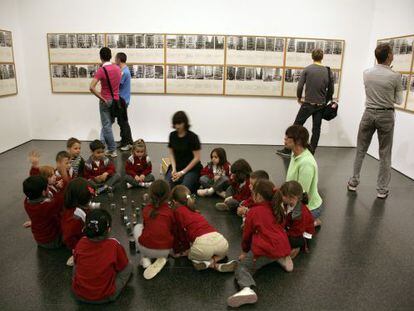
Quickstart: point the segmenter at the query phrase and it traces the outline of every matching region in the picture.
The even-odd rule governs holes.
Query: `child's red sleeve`
[[[243,230],[242,240],[242,244],[241,244],[243,252],[247,253],[250,251],[251,247],[252,238],[254,230],[253,217],[253,213],[249,212],[247,214]]]
[[[115,266],[115,270],[118,272],[124,270],[127,265],[128,265],[129,261],[127,256],[125,250],[121,244],[117,241],[116,246],[116,257],[117,255]]]
[[[39,167],[34,167],[32,166],[29,172],[29,175],[32,176],[39,175],[40,173]]]
[[[143,172],[142,171],[142,175],[146,176],[151,173],[152,173],[152,164],[150,160],[149,161],[148,160],[145,168]]]
[[[127,159],[125,166],[125,170],[126,174],[131,176],[135,178],[136,174],[137,175],[135,171],[134,165]]]
[[[110,176],[114,175],[116,171],[114,163],[111,161],[110,161],[107,166],[105,171],[110,175],[108,176]]]
[[[64,234],[63,236],[63,241],[64,243],[68,248],[73,250],[76,246],[78,242],[81,238],[83,235],[82,231],[84,226],[83,222],[79,219],[75,219],[75,220],[65,225],[70,227],[69,232],[70,230],[70,234],[65,236]],[[62,226],[63,228],[63,223]]]
[[[87,180],[88,180],[92,179],[93,175],[92,177],[91,172],[87,166],[86,165],[84,166],[83,177]]]
[[[214,179],[214,175],[213,172],[208,164],[201,170],[200,175],[203,176],[207,176],[212,179],[213,177]]]

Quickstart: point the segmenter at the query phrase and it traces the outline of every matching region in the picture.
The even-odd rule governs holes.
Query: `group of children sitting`
[[[200,183],[201,187],[196,193],[201,197],[218,195],[225,200],[215,205],[219,211],[228,211],[243,217],[242,251],[238,260],[227,260],[229,242],[204,217],[196,208],[195,200],[186,186],[180,184],[172,189],[167,181],[153,178],[151,162],[142,139],[134,143],[131,155],[125,163],[125,188],[140,187],[148,188],[147,203],[142,212],[142,224],[137,224],[132,232],[141,256],[140,263],[144,270],[144,279],[153,279],[165,266],[168,257],[188,257],[196,270],[213,269],[220,272],[234,272],[240,291],[228,298],[228,305],[234,307],[257,301],[257,296],[253,289],[255,285],[253,275],[256,270],[269,263],[277,262],[287,271],[293,271],[293,260],[301,250],[307,250],[307,245],[315,231],[313,217],[307,207],[307,197],[298,181],[285,182],[279,189],[269,180],[269,175],[263,170],[253,171],[246,160],[240,159],[229,165],[224,148],[216,148],[210,153],[211,160],[201,171]],[[123,247],[116,239],[109,237],[111,229],[111,215],[104,209],[91,203],[93,196],[106,192],[111,192],[121,180],[121,175],[116,172],[114,164],[105,154],[105,147],[98,139],[90,143],[91,155],[85,162],[80,155],[81,142],[71,137],[67,142],[67,151],[60,151],[56,157],[56,168],[49,166],[39,166],[39,154],[35,152],[30,153],[31,168],[30,175],[23,183],[23,190],[26,196],[24,206],[30,219],[23,226],[31,228],[35,240],[40,247],[51,249],[60,247],[62,243],[72,250],[72,255],[66,264],[74,266],[72,289],[75,296],[80,302],[103,303],[116,300],[132,274],[132,266]]]

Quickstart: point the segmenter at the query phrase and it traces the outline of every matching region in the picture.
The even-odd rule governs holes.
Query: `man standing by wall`
[[[379,44],[375,50],[375,54],[378,64],[364,72],[364,81],[366,97],[366,108],[360,123],[357,140],[357,148],[356,157],[354,163],[354,172],[348,183],[348,191],[355,191],[360,181],[360,173],[363,161],[372,139],[373,134],[377,131],[379,146],[379,150],[380,164],[377,181],[377,197],[381,199],[387,198],[389,193],[388,187],[391,177],[391,160],[395,117],[394,110],[394,103],[399,105],[403,103],[401,74],[393,71],[390,66],[393,60],[393,56],[392,49],[389,44]]]
[[[100,49],[100,57],[102,65],[97,71],[90,85],[90,92],[99,98],[99,104],[101,123],[102,127],[100,140],[106,145],[107,149],[106,153],[108,156],[115,157],[117,156],[116,147],[112,129],[112,125],[114,121],[114,108],[118,107],[119,95],[119,86],[121,78],[121,72],[118,66],[115,65],[110,62],[111,56],[112,58],[111,51],[107,46]],[[98,92],[96,88],[98,81],[101,85],[101,92]]]
[[[126,64],[127,59],[127,55],[121,52],[116,54],[115,60],[116,64],[120,67],[122,76],[119,88],[121,108],[117,116],[117,121],[120,128],[121,141],[120,146],[121,151],[129,151],[132,147],[133,141],[130,127],[128,119],[127,109],[129,105],[130,101],[131,85],[131,74]]]
[[[310,150],[313,154],[317,147],[320,135],[323,113],[324,108],[327,102],[331,100],[334,90],[334,86],[332,74],[330,78],[328,68],[322,65],[321,62],[323,58],[323,51],[320,49],[316,49],[312,51],[312,58],[314,63],[306,67],[302,72],[297,88],[297,95],[298,103],[301,105],[293,125],[303,125],[311,115],[312,117],[312,134],[310,146]],[[286,157],[291,157],[291,150],[285,148],[277,151],[277,154]],[[302,100],[303,89],[305,85],[305,101]]]

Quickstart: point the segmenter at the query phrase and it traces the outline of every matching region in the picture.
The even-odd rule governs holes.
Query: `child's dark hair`
[[[94,238],[101,237],[108,233],[108,231],[111,226],[112,219],[110,214],[106,210],[102,209],[93,209],[86,215],[85,226],[84,232],[88,238]]]
[[[293,139],[294,143],[303,147],[304,148],[310,149],[309,140],[309,134],[308,130],[304,127],[300,125],[293,125],[289,127],[288,127],[285,133],[285,135],[289,138]]]
[[[250,178],[253,179],[257,180],[257,181],[262,179],[267,180],[271,179],[270,178],[269,175],[266,171],[262,170],[256,170],[250,174]]]
[[[259,179],[255,184],[253,188],[253,193],[256,194],[260,194],[264,200],[272,203],[273,212],[276,218],[278,223],[282,223],[284,221],[285,215],[284,210],[282,204],[278,203],[278,197],[281,195],[277,191],[275,195],[275,186],[271,181],[263,179]]]
[[[91,151],[93,152],[99,149],[103,149],[103,150],[105,149],[105,145],[99,140],[95,140],[91,142],[89,146]]]
[[[189,129],[191,125],[189,124],[189,120],[185,112],[183,111],[177,111],[173,116],[172,118],[172,122],[173,126],[177,124],[181,124],[184,123],[184,126],[187,131]]]
[[[215,148],[211,151],[210,156],[211,159],[213,154],[213,153],[217,153],[216,154],[219,159],[219,161],[218,166],[222,167],[226,162],[227,164],[227,157],[226,152],[223,148],[219,147],[220,148]]]
[[[25,195],[30,199],[28,200],[33,200],[37,199],[41,197],[43,192],[47,189],[48,181],[45,177],[39,175],[35,175],[29,177],[24,180],[23,185],[23,191]]]
[[[296,181],[293,180],[291,181],[286,182],[280,187],[279,192],[282,196],[292,197],[296,197],[304,204],[308,204],[309,199],[308,198],[308,194],[305,192],[303,192],[303,189],[300,183]]]
[[[59,162],[65,158],[70,159],[70,154],[66,151],[59,151],[56,156],[56,162]]]
[[[81,144],[80,140],[79,140],[76,138],[72,137],[67,140],[67,145],[66,143],[67,148],[71,148],[73,145],[77,143],[77,144]]]
[[[65,208],[74,208],[82,206],[86,206],[91,200],[93,196],[93,192],[89,186],[88,182],[84,178],[78,177],[69,182],[65,192],[64,200],[64,204]]]
[[[239,159],[232,164],[231,169],[231,173],[235,175],[236,177],[236,181],[241,183],[245,181],[248,177],[249,178],[252,171],[251,167],[248,162],[244,159]]]
[[[150,216],[151,218],[155,218],[158,214],[158,208],[164,203],[168,201],[170,193],[170,186],[165,180],[159,179],[155,181],[154,181],[149,188],[149,198],[153,208],[151,211]]]
[[[183,205],[187,206],[190,210],[195,211],[196,211],[195,206],[195,201],[193,197],[191,196],[191,192],[186,186],[182,185],[177,185],[172,189],[171,194],[171,199],[176,202]]]

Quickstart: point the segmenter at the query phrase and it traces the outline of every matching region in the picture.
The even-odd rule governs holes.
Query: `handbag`
[[[121,104],[119,100],[115,100],[114,97],[113,90],[110,81],[108,73],[105,67],[103,65],[102,69],[104,70],[105,74],[107,80],[111,95],[112,99],[112,103],[111,107],[109,107],[112,123],[114,122],[115,118],[117,118],[119,114],[119,113],[122,109]]]
[[[337,116],[339,106],[337,102],[333,101],[333,98],[334,88],[331,88],[332,82],[331,72],[331,68],[330,67],[326,67],[328,71],[329,83],[328,89],[326,97],[326,103],[328,103],[324,106],[323,115],[323,119],[329,121],[333,119]]]

